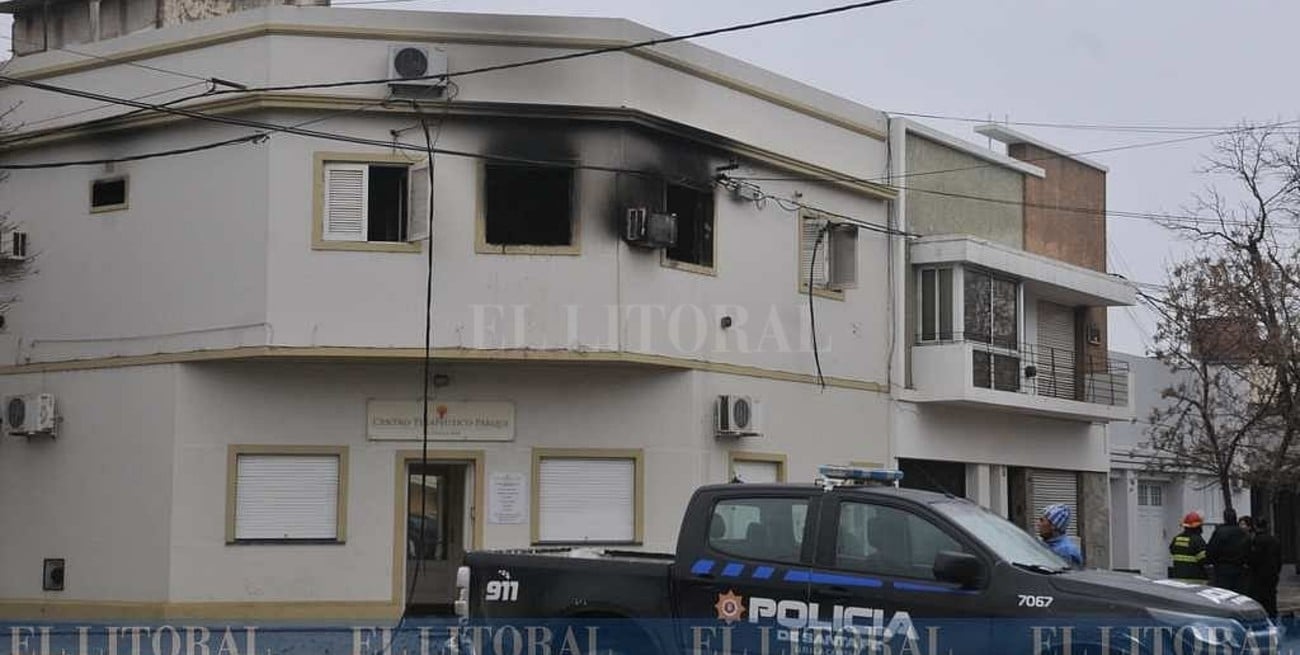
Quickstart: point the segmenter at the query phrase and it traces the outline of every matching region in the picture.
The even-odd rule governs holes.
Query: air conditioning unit
[[[624,233],[624,238],[629,244],[645,248],[668,248],[676,245],[677,233],[677,223],[675,214],[656,213],[642,207],[628,209],[625,216]]]
[[[424,45],[395,45],[390,48],[388,77],[390,88],[396,90],[418,87],[422,89],[441,89],[447,85],[448,64],[446,54],[441,50]]]
[[[14,230],[0,235],[0,261],[23,261],[27,259],[28,255],[28,233]]]
[[[54,395],[46,393],[4,397],[4,420],[10,434],[26,435],[53,434],[56,424]]]
[[[717,398],[715,406],[715,431],[718,436],[757,436],[761,434],[761,410],[759,402],[750,396],[722,395]]]

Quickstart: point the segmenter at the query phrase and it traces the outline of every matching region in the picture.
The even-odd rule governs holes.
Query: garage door
[[[1067,533],[1077,537],[1079,516],[1078,507],[1078,478],[1077,473],[1070,471],[1035,470],[1030,473],[1033,511],[1029,518],[1032,525],[1047,506],[1058,503],[1064,504],[1071,509],[1071,519]]]

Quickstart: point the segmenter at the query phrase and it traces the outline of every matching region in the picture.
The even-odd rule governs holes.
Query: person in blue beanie
[[[1084,565],[1084,558],[1078,545],[1071,536],[1066,535],[1071,517],[1071,511],[1067,505],[1061,504],[1051,504],[1044,509],[1037,522],[1037,529],[1040,537],[1053,552],[1064,559],[1074,568],[1081,569]]]

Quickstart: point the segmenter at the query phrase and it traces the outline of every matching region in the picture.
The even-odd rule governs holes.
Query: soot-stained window
[[[666,211],[677,216],[677,240],[675,246],[667,249],[666,255],[669,260],[696,265],[708,268],[713,268],[714,208],[714,196],[712,192],[678,185],[668,184],[666,194]]]
[[[485,194],[485,241],[494,246],[573,246],[573,194],[574,172],[569,168],[490,163],[486,165]]]

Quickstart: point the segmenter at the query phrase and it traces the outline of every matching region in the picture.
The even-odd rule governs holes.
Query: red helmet
[[[1182,526],[1186,528],[1195,528],[1203,526],[1203,520],[1200,514],[1194,511],[1185,515],[1182,521]]]

